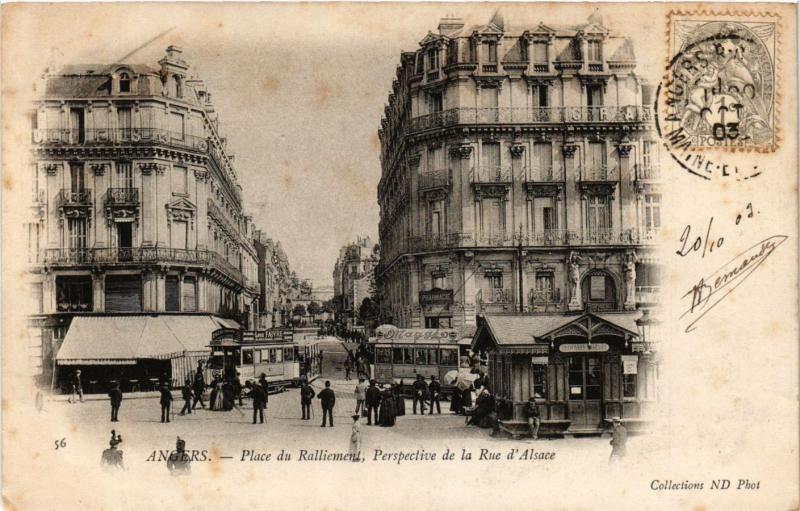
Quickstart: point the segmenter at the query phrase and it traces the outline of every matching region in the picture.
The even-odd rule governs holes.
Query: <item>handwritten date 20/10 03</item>
[[[680,319],[688,318],[689,322],[685,329],[687,333],[693,331],[700,320],[748,278],[788,237],[783,235],[772,235],[758,242],[737,254],[710,274],[699,279],[681,298],[690,300],[688,308],[681,314]],[[705,236],[697,236],[693,241],[691,235],[691,226],[687,225],[680,238],[681,248],[675,252],[682,257],[698,253],[702,259],[725,245],[725,237],[712,235],[714,217],[710,217]],[[734,223],[738,226],[747,219],[752,218],[760,212],[753,209],[752,203],[748,203],[744,210],[735,217]]]
[[[712,236],[712,229],[714,218],[712,215],[709,220],[706,231],[705,236],[697,236],[692,239],[692,225],[687,225],[683,231],[679,241],[682,244],[675,254],[685,257],[694,253],[701,252],[701,258],[705,258],[706,254],[722,247],[725,240],[724,236]],[[742,212],[738,213],[735,219],[735,225],[739,225],[743,220],[752,218],[760,212],[754,211],[752,203],[748,203]]]

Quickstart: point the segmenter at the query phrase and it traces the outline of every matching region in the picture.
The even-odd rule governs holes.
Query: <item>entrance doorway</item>
[[[602,356],[586,354],[587,355],[570,355],[569,360],[568,378],[569,390],[569,416],[571,420],[570,430],[593,430],[601,426],[602,418],[602,403],[603,389],[602,366]]]

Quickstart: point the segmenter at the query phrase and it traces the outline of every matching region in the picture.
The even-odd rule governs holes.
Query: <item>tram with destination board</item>
[[[305,373],[310,381],[317,376],[314,372],[315,365],[310,362],[310,357],[318,352],[317,341],[304,339],[300,342],[295,342],[292,329],[247,330],[222,328],[213,332],[210,346],[211,354],[206,364],[207,381],[220,374],[224,379],[233,379],[238,371],[241,383],[250,380],[257,381],[264,373],[269,384],[279,390],[286,386],[299,386],[301,374]]]
[[[417,375],[421,375],[426,379],[426,383],[430,383],[430,376],[436,376],[443,388],[443,393],[450,394],[453,389],[459,373],[470,373],[470,368],[468,363],[469,341],[460,339],[457,329],[433,329],[413,328],[403,329],[388,325],[381,325],[376,330],[376,337],[369,341],[374,354],[374,378],[381,383],[398,383],[402,380],[405,388],[410,387],[416,379]]]

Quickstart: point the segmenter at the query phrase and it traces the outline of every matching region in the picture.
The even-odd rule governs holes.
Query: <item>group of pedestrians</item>
[[[390,427],[396,424],[397,417],[405,415],[405,400],[402,394],[402,383],[394,386],[386,384],[379,388],[375,379],[368,381],[362,376],[355,388],[356,407],[355,412],[356,416],[365,416],[368,420],[367,425],[374,425],[379,425],[385,427]]]

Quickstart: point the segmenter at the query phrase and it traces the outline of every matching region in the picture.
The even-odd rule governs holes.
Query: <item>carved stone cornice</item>
[[[564,184],[563,183],[541,182],[534,182],[530,181],[525,183],[527,194],[529,199],[541,197],[552,197],[558,200],[562,200]]]
[[[53,176],[57,175],[62,166],[63,165],[59,164],[52,163],[50,164],[45,164],[44,169],[45,167],[46,174],[49,176]]]
[[[451,156],[460,158],[461,159],[469,159],[471,155],[473,147],[469,144],[462,143],[453,146],[450,148],[450,152]]]
[[[574,144],[567,144],[562,146],[562,150],[564,157],[569,158],[575,157],[574,156],[578,146]]]
[[[614,196],[614,191],[616,187],[616,181],[581,181],[580,184],[581,194],[584,199],[589,195],[606,195],[613,200]]]
[[[487,198],[497,198],[506,199],[510,185],[511,184],[497,184],[473,183],[474,190],[475,194],[478,199]]]
[[[624,157],[627,158],[630,154],[631,151],[633,147],[633,145],[628,143],[620,143],[617,147],[618,152],[620,157]]]
[[[522,157],[525,151],[525,145],[520,143],[514,143],[508,147],[512,157],[517,158]]]
[[[205,169],[196,168],[195,170],[194,168],[194,175],[196,179],[197,180],[204,183],[208,181],[210,177],[210,173]]]
[[[163,174],[166,170],[166,165],[152,162],[148,162],[146,163],[140,163],[139,166],[142,175],[151,175],[155,171],[158,175]]]
[[[91,164],[91,168],[95,176],[102,176],[105,174],[106,170],[107,164],[99,163],[97,164]]]

